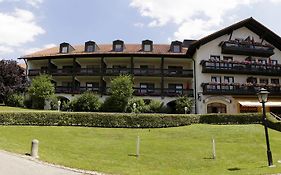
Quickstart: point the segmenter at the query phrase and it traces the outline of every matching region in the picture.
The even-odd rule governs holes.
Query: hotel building
[[[155,44],[150,40],[145,40],[138,44],[128,44],[116,39],[111,45],[104,45],[89,41],[82,45],[73,46],[67,43],[61,43],[59,47],[44,50],[22,57],[26,62],[28,75],[30,79],[40,74],[45,73],[51,74],[55,85],[57,95],[70,99],[87,90],[95,91],[100,94],[103,99],[108,95],[111,79],[121,74],[130,74],[134,76],[134,95],[147,99],[158,99],[168,105],[180,95],[186,95],[194,99],[194,113],[235,113],[260,111],[260,105],[257,100],[257,92],[262,86],[270,92],[267,109],[271,111],[281,113],[281,93],[280,88],[281,64],[281,38],[273,32],[252,18],[248,18],[196,41],[192,40],[174,41],[169,45],[161,44]]]

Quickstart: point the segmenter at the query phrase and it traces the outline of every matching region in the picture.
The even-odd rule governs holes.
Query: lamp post
[[[187,114],[187,109],[189,108],[185,107],[184,108],[185,114]]]
[[[59,100],[58,100],[58,113],[60,110],[61,101]]]
[[[265,133],[267,149],[268,166],[273,166],[272,155],[270,148],[269,138],[268,133],[266,114],[265,104],[267,101],[268,96],[269,92],[265,89],[263,88],[262,87],[257,95],[258,95],[259,102],[262,103],[262,107],[263,113],[262,119],[265,131]]]
[[[135,113],[136,108],[137,104],[135,103],[133,103],[133,113]]]

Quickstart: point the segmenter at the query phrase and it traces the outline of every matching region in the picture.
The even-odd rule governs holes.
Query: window
[[[220,61],[220,56],[218,55],[211,55],[210,58],[210,60],[215,61]]]
[[[249,83],[256,84],[257,82],[257,78],[253,77],[248,77],[247,79],[247,83]]]
[[[97,82],[92,82],[90,83],[86,83],[86,90],[91,91],[99,91],[99,83]]]
[[[116,44],[115,46],[115,50],[116,52],[120,52],[124,50],[122,50],[122,45],[120,44]]]
[[[234,77],[226,76],[224,78],[224,83],[234,83]]]
[[[174,45],[173,48],[173,52],[176,53],[180,53],[181,51],[180,45]]]
[[[259,58],[258,63],[262,64],[266,64],[267,62],[267,60],[265,59],[260,59]]]
[[[126,68],[128,67],[125,65],[113,65],[113,72],[116,73],[125,74],[129,73],[130,70]]]
[[[68,47],[67,46],[63,46],[61,50],[61,53],[68,53]]]
[[[260,78],[260,83],[267,84],[268,84],[268,79],[266,78]]]
[[[152,83],[140,83],[140,93],[144,94],[149,93],[154,93],[154,89],[155,87],[153,86],[156,86]]]
[[[207,105],[207,113],[225,113],[227,112],[226,107],[226,105],[221,103],[211,103]]]
[[[274,84],[279,84],[279,79],[275,78],[277,79],[271,79],[271,83]]]
[[[212,76],[211,78],[211,82],[220,83],[221,81],[221,77],[219,76]]]
[[[270,61],[272,65],[277,65],[278,63],[278,61],[276,60],[272,60]]]
[[[169,74],[170,75],[182,74],[182,70],[184,68],[181,66],[168,66]]]
[[[169,93],[183,94],[183,84],[168,84]]]
[[[95,50],[94,49],[94,45],[88,45],[86,51],[89,52],[94,52]]]
[[[227,56],[223,56],[223,60],[226,61],[233,61],[233,57]]]
[[[144,50],[145,52],[149,52],[152,51],[151,46],[151,44],[145,44],[144,46]]]

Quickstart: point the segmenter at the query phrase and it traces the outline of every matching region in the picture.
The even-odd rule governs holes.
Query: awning
[[[239,101],[239,104],[243,105],[241,106],[252,107],[261,107],[262,105],[260,102],[256,101]],[[268,102],[267,103],[266,101],[265,106],[272,107],[281,107],[281,101],[279,102],[274,102],[270,101]]]

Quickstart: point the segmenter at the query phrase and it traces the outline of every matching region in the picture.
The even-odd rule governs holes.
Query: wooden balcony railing
[[[168,96],[172,97],[184,95],[191,97],[193,96],[193,90],[191,89],[188,90],[184,89],[169,89],[167,88],[163,89],[163,94],[161,88],[152,88],[154,89],[136,87],[135,89],[134,87],[134,95],[139,96]],[[75,94],[79,94],[84,92],[86,91],[90,91],[106,95],[110,95],[110,89],[109,87],[105,88],[105,92],[104,90],[102,93],[101,88],[89,88],[91,89],[84,87],[74,87],[60,86],[56,86],[55,91],[57,93]]]
[[[202,73],[221,73],[226,74],[224,73],[237,74],[244,74],[261,75],[276,76],[280,76],[281,74],[281,65],[279,64],[274,64],[276,65],[270,64],[263,64],[254,62],[246,61],[241,62],[233,61],[218,61],[204,60],[201,62],[202,68]]]
[[[97,69],[89,68],[80,68],[74,69],[68,68],[70,69],[52,69],[48,71],[49,70],[34,69],[30,69],[28,75],[31,76],[36,76],[42,74],[48,74],[46,73],[56,76],[69,76],[73,75],[86,76],[97,76],[101,75],[108,76],[117,76],[121,74],[132,74],[136,76],[162,76],[162,72],[163,72],[163,76],[174,77],[193,77],[193,70],[191,69],[163,69],[163,71],[160,70],[162,69],[147,68],[149,69],[133,68],[135,69],[127,68],[102,68],[104,69],[96,68]]]
[[[203,90],[203,94],[210,95],[256,95],[257,93],[262,87],[267,89],[270,93],[270,95],[281,95],[281,86],[278,84],[261,84],[243,83],[245,84],[233,83],[229,84],[223,83],[203,83],[202,86]]]
[[[256,43],[258,42],[247,41],[243,41],[232,40],[228,41],[225,41],[221,43],[222,51],[223,54],[229,54],[242,55],[257,56],[268,57],[273,55],[274,53],[274,47],[270,45],[266,44]]]

